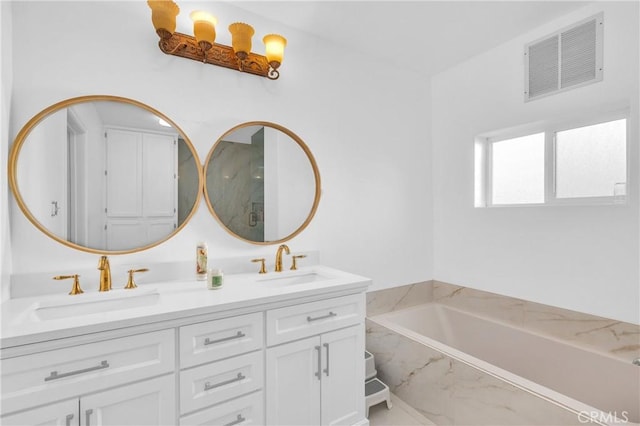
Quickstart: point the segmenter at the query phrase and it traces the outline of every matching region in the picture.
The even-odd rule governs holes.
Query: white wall
[[[0,175],[2,179],[0,186],[0,301],[7,299],[9,295],[8,287],[12,258],[9,219],[8,215],[9,207],[7,171],[8,149],[10,134],[9,123],[12,87],[12,59],[12,21],[11,4],[6,2],[0,2]]]
[[[258,33],[283,32],[289,41],[278,82],[166,55],[159,51],[146,2],[17,2],[13,4],[14,79],[13,83],[12,136],[34,115],[51,104],[70,97],[91,94],[119,95],[139,100],[163,112],[182,128],[198,151],[201,163],[218,137],[233,126],[245,121],[264,120],[283,124],[306,141],[318,162],[324,188],[318,214],[308,229],[289,243],[293,252],[320,249],[322,263],[374,278],[374,289],[432,279],[429,136],[427,115],[428,82],[403,70],[394,69],[279,24],[268,22],[223,2],[214,4],[222,28],[236,20],[251,22]],[[276,247],[254,246],[233,238],[219,226],[203,203],[191,221],[176,237],[155,248],[140,253],[113,257],[110,264],[192,260],[196,241],[207,240],[211,257],[266,255],[272,265]],[[11,203],[11,227],[17,237],[12,243],[13,273],[95,268],[98,256],[69,249],[42,235]],[[188,33],[189,1],[180,1],[179,31]],[[219,30],[219,43],[230,44],[226,31]],[[87,286],[96,281],[97,277],[86,277]],[[254,51],[262,52],[257,36]],[[34,259],[33,248],[38,247],[38,257]]]
[[[447,282],[634,323],[640,323],[639,229],[638,135],[639,31],[637,2],[617,3],[602,2],[592,4],[476,57],[432,79],[432,104],[434,179],[435,278]],[[625,103],[630,106],[630,200],[627,206],[606,206],[474,208],[474,136],[486,132],[576,114],[583,114]],[[523,45],[527,43],[599,12],[605,13],[604,54],[604,81],[581,88],[527,103],[523,103]]]

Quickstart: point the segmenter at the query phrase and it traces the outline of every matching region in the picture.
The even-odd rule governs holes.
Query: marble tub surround
[[[448,305],[487,318],[505,323],[600,352],[604,352],[619,359],[632,360],[640,356],[640,325],[632,324],[551,306],[441,282],[434,280],[431,284],[432,302]]]
[[[379,378],[388,385],[391,391],[430,420],[439,425],[577,425],[581,423],[575,413],[483,372],[389,329],[371,320],[367,320],[367,350],[375,355]]]
[[[367,313],[369,317],[430,302],[446,305],[484,317],[558,339],[583,347],[608,354],[619,359],[631,360],[640,357],[640,325],[632,324],[501,295],[437,281],[426,282],[375,291],[367,293]]]
[[[375,291],[367,293],[367,315],[372,316],[421,304],[433,301],[433,288],[432,281],[424,282]]]

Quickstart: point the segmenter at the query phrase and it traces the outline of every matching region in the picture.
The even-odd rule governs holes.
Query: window
[[[557,198],[608,197],[616,195],[616,191],[626,192],[624,187],[626,182],[626,119],[614,121],[557,132],[555,136],[556,177],[555,182],[555,190]]]
[[[538,131],[523,132],[512,138],[482,137],[477,139],[475,151],[475,207],[533,204],[588,204],[625,202],[627,190],[627,119],[618,115],[614,120],[557,126],[548,125]]]
[[[490,151],[491,157],[490,162],[491,166],[491,198],[493,204],[513,204],[544,203],[544,132],[517,138],[499,141],[492,143]]]

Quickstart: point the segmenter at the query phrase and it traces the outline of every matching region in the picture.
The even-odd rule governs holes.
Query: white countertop
[[[112,330],[127,327],[180,319],[187,317],[223,312],[260,305],[272,304],[300,298],[310,298],[325,295],[331,298],[331,293],[364,291],[371,281],[367,278],[323,266],[308,266],[295,271],[271,272],[261,275],[254,273],[226,275],[223,288],[213,290],[207,289],[205,281],[187,280],[144,285],[132,290],[114,290],[108,293],[93,292],[72,296],[66,294],[60,295],[11,299],[0,305],[1,319],[0,349]],[[43,319],[35,312],[65,303],[77,305],[82,314],[49,319]],[[93,313],[89,307],[93,301],[103,302],[109,298],[113,299],[113,310]],[[122,309],[117,305],[124,292],[126,299],[137,297],[144,298],[145,304]],[[319,280],[294,284],[274,282],[269,280],[302,277],[316,274]]]

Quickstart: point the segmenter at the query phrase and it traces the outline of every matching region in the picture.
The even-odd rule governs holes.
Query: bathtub
[[[638,424],[640,420],[640,367],[633,365],[632,360],[624,361],[521,329],[439,304],[426,304],[367,318],[367,349],[375,355],[380,378],[390,386],[392,391],[437,424],[539,424],[543,425],[592,423],[601,424]]]

